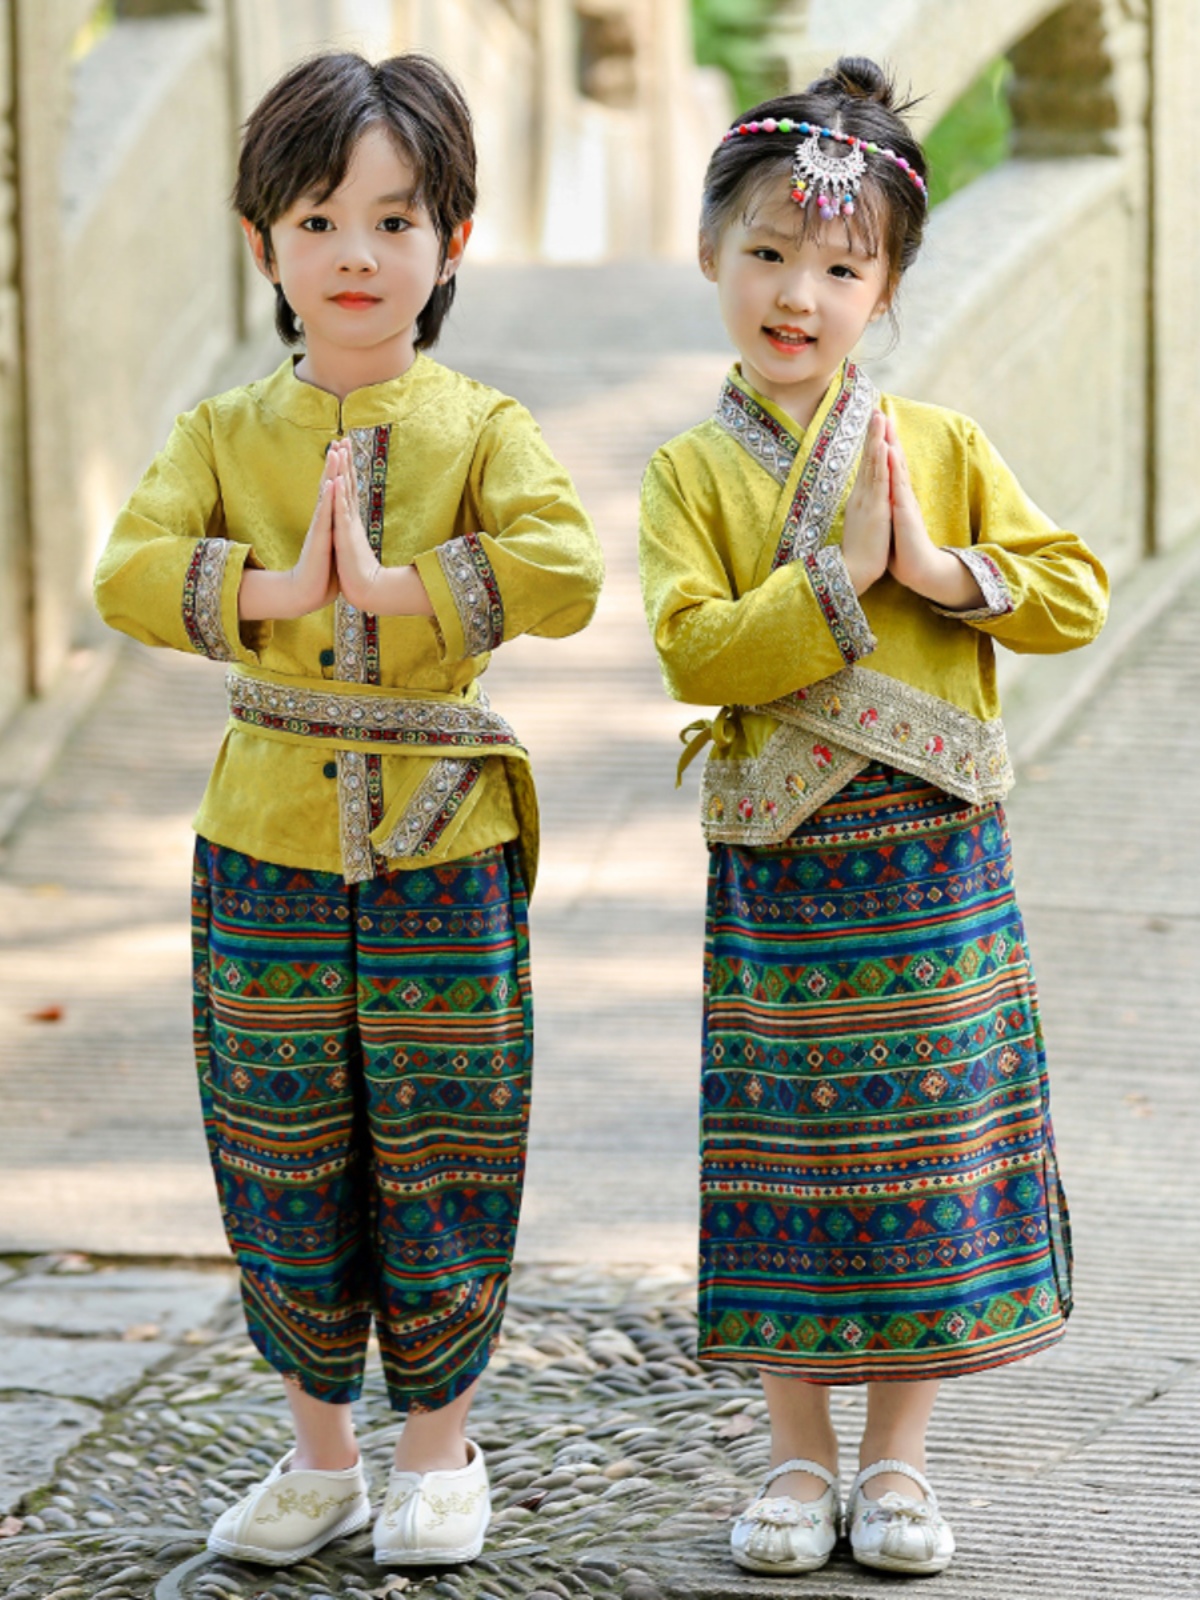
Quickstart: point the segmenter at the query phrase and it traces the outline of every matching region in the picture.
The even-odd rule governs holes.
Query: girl
[[[560,638],[589,622],[602,578],[598,545],[566,475],[518,404],[430,361],[472,225],[476,160],[469,114],[457,87],[433,61],[411,54],[372,65],[355,54],[329,54],[299,65],[268,92],[246,125],[234,200],[257,266],[275,287],[280,335],[305,347],[267,379],[207,401],[184,417],[120,515],[96,575],[97,604],[106,621],[141,641],[227,660],[230,722],[197,821],[194,896],[196,1054],[208,1141],[252,1340],[285,1381],[297,1445],[211,1532],[210,1550],[247,1560],[288,1565],[369,1521],[367,1486],[350,1421],[373,1317],[392,1407],[407,1414],[374,1537],[379,1561],[472,1560],[490,1517],[486,1468],[464,1429],[475,1385],[499,1336],[522,1187],[532,1044],[525,905],[536,859],[536,808],[524,750],[478,688],[492,649],[525,631]]]
[[[702,1089],[701,1354],[760,1368],[771,1422],[770,1472],[761,1495],[734,1524],[731,1553],[740,1566],[771,1573],[811,1570],[827,1560],[842,1523],[828,1385],[867,1382],[867,1422],[847,1513],[858,1561],[908,1574],[941,1571],[954,1544],[923,1471],[925,1433],[940,1379],[1024,1357],[1057,1341],[1070,1307],[1067,1213],[1057,1177],[1036,1002],[999,801],[1012,781],[995,687],[993,640],[1020,651],[1060,651],[1088,643],[1104,622],[1108,587],[1098,560],[1033,506],[979,429],[964,416],[879,393],[849,356],[868,325],[888,312],[920,242],[926,213],[925,161],[875,63],[848,58],[805,92],[760,105],[729,131],[707,169],[699,253],[738,356],[713,417],[657,451],[644,480],[641,553],[645,603],[667,689],[682,701],[724,705],[712,721],[693,725],[681,767],[711,738],[701,805],[710,848]]]

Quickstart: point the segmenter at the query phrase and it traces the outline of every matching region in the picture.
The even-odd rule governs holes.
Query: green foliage
[[[992,63],[946,112],[923,142],[930,169],[930,206],[934,206],[1005,160],[1010,150],[1012,119],[1006,92],[1013,66],[1003,56]]]
[[[73,64],[83,59],[115,25],[117,14],[116,0],[98,0],[76,32],[70,47],[70,58]]]
[[[784,90],[785,86],[780,69],[773,70],[765,49],[765,38],[770,23],[783,0],[691,0],[691,7],[696,59],[700,65],[721,67],[730,79],[737,109],[742,110]]]

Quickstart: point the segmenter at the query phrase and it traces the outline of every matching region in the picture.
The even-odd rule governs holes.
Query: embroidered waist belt
[[[332,748],[336,758],[342,871],[347,882],[365,882],[391,860],[420,861],[436,848],[482,776],[485,758],[493,754],[507,759],[527,884],[532,889],[537,857],[537,806],[526,753],[508,722],[492,709],[476,684],[471,696],[423,694],[348,683],[279,678],[251,673],[239,666],[229,670],[226,680],[230,716],[237,725],[285,742],[319,741]],[[392,804],[385,805],[381,753],[437,757],[412,790],[402,783]]]
[[[702,824],[706,840],[755,845],[780,843],[872,760],[879,760],[924,779],[972,804],[983,805],[1002,798],[1014,781],[1002,719],[981,720],[948,701],[857,664],[783,698],[761,706],[723,708],[712,720],[693,723],[680,734],[686,747],[679,763],[679,775],[710,739],[713,745],[702,779]],[[744,736],[744,716],[766,716],[778,724],[757,756],[736,756],[730,752]]]
[[[331,686],[258,677],[238,668],[230,670],[226,679],[230,715],[237,722],[266,731],[354,746],[484,749],[494,747],[522,748],[514,731],[504,718],[492,710],[481,690],[468,702],[458,696],[414,695],[401,691],[338,684]]]

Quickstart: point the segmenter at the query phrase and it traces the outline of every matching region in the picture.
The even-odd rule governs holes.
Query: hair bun
[[[887,110],[895,110],[895,87],[893,81],[878,64],[869,58],[845,56],[840,58],[827,74],[809,84],[807,92],[814,95],[847,97],[874,101]]]

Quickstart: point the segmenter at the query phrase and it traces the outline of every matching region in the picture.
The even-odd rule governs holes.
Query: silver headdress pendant
[[[857,195],[867,164],[866,156],[858,141],[815,128],[796,149],[792,172],[792,198],[803,207],[814,197],[821,217],[827,220],[839,214],[850,216],[854,214]],[[844,152],[822,145],[822,137],[830,137],[846,147]]]
[[[740,136],[797,132],[803,140],[795,149],[791,178],[791,199],[803,207],[814,196],[823,221],[841,214],[848,217],[854,214],[856,200],[869,157],[879,157],[894,163],[914,185],[928,205],[927,187],[923,178],[906,158],[889,148],[831,128],[784,118],[768,118],[739,124],[723,135],[723,143]],[[845,154],[836,154],[822,142],[829,141],[846,147]]]

